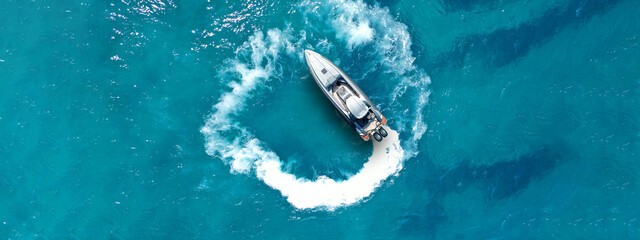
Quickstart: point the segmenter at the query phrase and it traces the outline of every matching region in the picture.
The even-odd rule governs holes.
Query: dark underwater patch
[[[603,13],[609,10],[619,2],[618,0],[580,0],[578,1],[573,1],[567,6],[563,6],[550,9],[541,17],[530,22],[519,25],[513,28],[497,30],[491,33],[474,35],[461,39],[454,43],[453,49],[438,56],[432,62],[430,70],[437,69],[443,67],[452,67],[459,68],[465,64],[465,59],[469,56],[480,59],[483,64],[487,67],[500,67],[511,63],[528,53],[531,48],[542,43],[557,33],[558,33],[560,28],[574,24],[580,24],[595,16]]]
[[[556,165],[556,160],[560,157],[560,153],[553,152],[546,148],[528,155],[524,156],[517,160],[510,162],[500,162],[488,167],[482,167],[474,169],[471,173],[474,180],[478,180],[483,186],[487,199],[500,199],[508,197],[527,187],[533,180],[542,176]]]
[[[483,190],[487,199],[498,200],[517,194],[521,190],[527,187],[532,181],[541,177],[557,165],[557,161],[567,154],[564,148],[545,146],[528,154],[520,156],[513,160],[507,161],[501,161],[489,166],[470,166],[469,163],[465,163],[458,167],[442,175],[437,183],[432,184],[439,186],[442,196],[446,195],[449,191],[463,192],[468,186],[477,186]]]
[[[437,226],[442,223],[446,222],[447,217],[442,204],[443,198],[453,192],[463,192],[469,187],[476,187],[484,193],[484,197],[487,201],[498,200],[516,195],[531,183],[543,177],[561,162],[570,152],[561,144],[551,144],[539,148],[528,153],[507,161],[501,161],[489,166],[471,166],[470,162],[466,162],[453,169],[443,169],[433,165],[428,161],[420,161],[419,166],[407,166],[407,168],[414,167],[422,169],[433,169],[433,171],[423,172],[419,176],[413,175],[404,180],[410,187],[421,188],[428,186],[436,186],[432,189],[429,189],[430,197],[419,212],[406,214],[397,219],[396,231],[403,236],[422,236],[426,233],[434,233]]]

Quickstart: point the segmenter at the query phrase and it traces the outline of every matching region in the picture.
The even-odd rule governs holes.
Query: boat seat
[[[361,119],[366,116],[369,110],[369,108],[360,97],[350,96],[345,100],[347,108],[357,119]]]
[[[346,103],[346,100],[350,97],[354,95],[348,90],[346,86],[341,86],[343,85],[339,86],[336,92],[339,97],[340,97],[342,101]]]

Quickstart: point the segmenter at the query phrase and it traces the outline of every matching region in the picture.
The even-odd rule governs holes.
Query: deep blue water
[[[640,6],[633,0],[514,0],[506,1],[447,0],[418,2],[405,0],[373,1],[176,1],[164,0],[116,1],[7,1],[0,6],[0,239],[526,239],[640,239]],[[382,143],[363,142],[340,118],[309,76],[301,51],[310,48],[334,61],[357,82],[389,120],[390,137]]]

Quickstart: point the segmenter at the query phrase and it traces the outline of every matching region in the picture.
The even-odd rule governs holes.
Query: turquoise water
[[[139,1],[7,1],[0,6],[0,239],[336,239],[521,239],[602,239],[640,239],[640,60],[640,6],[632,0],[404,1],[187,1],[143,0]],[[339,117],[311,80],[301,52],[311,48],[333,60],[355,80],[389,120],[390,137],[381,144],[364,143]]]

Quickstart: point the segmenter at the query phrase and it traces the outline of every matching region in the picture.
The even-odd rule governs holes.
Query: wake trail
[[[399,134],[393,130],[389,130],[387,137],[380,142],[373,142],[373,154],[358,173],[343,181],[336,181],[325,176],[321,176],[317,179],[312,181],[304,178],[299,178],[292,174],[288,173],[282,171],[282,162],[277,160],[267,159],[256,162],[256,168],[257,176],[265,182],[269,186],[280,191],[294,207],[303,209],[320,207],[321,206],[330,209],[334,209],[338,207],[355,203],[370,195],[381,183],[384,180],[390,176],[398,173],[402,168],[402,162],[404,153],[400,145]]]
[[[280,193],[297,209],[333,209],[357,203],[370,196],[386,179],[399,173],[405,160],[417,155],[417,143],[426,131],[426,125],[423,121],[422,112],[428,101],[430,80],[426,73],[413,65],[414,58],[410,49],[411,41],[407,26],[396,21],[386,8],[368,5],[361,1],[333,0],[323,3],[303,0],[300,5],[306,20],[305,29],[296,33],[289,27],[284,30],[272,29],[265,33],[258,31],[237,49],[235,58],[226,60],[226,67],[220,71],[221,79],[236,79],[228,84],[231,89],[222,95],[213,108],[200,132],[204,135],[206,153],[220,159],[229,166],[232,173],[252,175]],[[285,56],[304,66],[303,49],[330,48],[335,45],[327,39],[318,39],[314,46],[306,40],[307,32],[320,28],[333,29],[336,38],[344,42],[350,51],[367,45],[376,49],[369,56],[377,63],[368,67],[395,75],[387,80],[393,90],[384,97],[389,105],[384,110],[390,119],[397,119],[388,128],[388,136],[381,142],[373,141],[373,153],[359,172],[345,180],[336,180],[323,176],[313,179],[302,178],[284,171],[282,159],[238,120],[238,116],[246,107],[247,100],[267,88],[271,80],[284,78],[286,69],[282,65],[281,57]],[[400,134],[409,137],[401,141]]]

